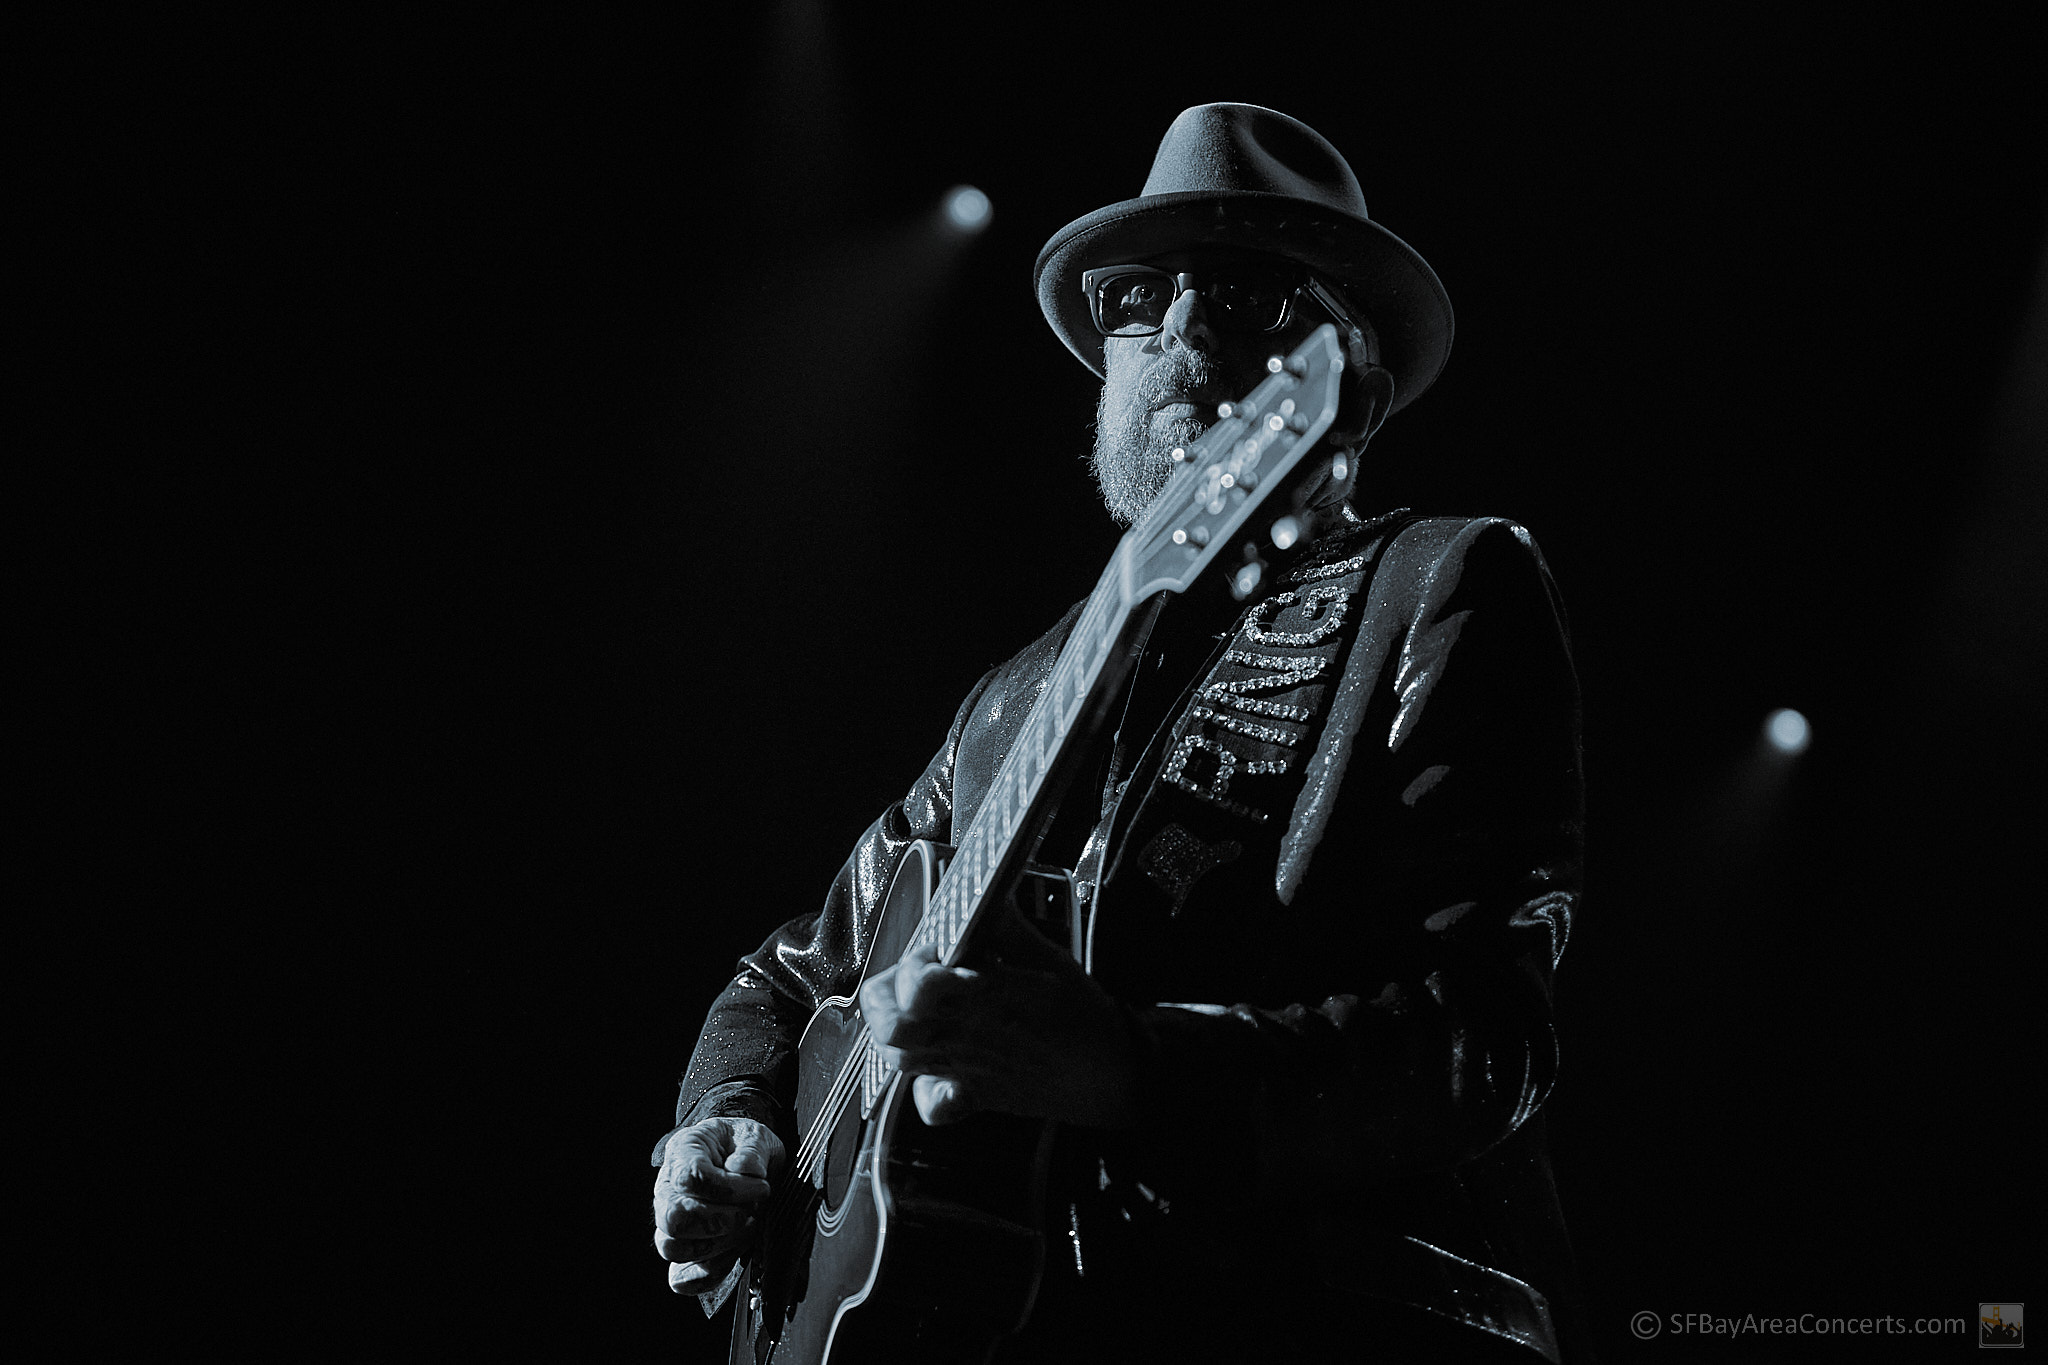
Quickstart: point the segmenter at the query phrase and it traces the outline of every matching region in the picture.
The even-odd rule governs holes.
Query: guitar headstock
[[[1130,600],[1137,602],[1160,591],[1185,592],[1220,555],[1231,552],[1232,594],[1242,599],[1258,588],[1257,558],[1241,559],[1240,547],[1289,549],[1305,531],[1290,494],[1303,482],[1294,475],[1337,416],[1344,356],[1334,327],[1325,323],[1288,356],[1269,359],[1267,377],[1242,399],[1222,406],[1228,411],[1186,450],[1184,467],[1175,473],[1149,513],[1124,537],[1131,570]]]

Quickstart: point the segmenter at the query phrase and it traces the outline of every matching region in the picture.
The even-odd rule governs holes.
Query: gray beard
[[[1182,354],[1173,360],[1161,362],[1135,382],[1105,382],[1099,399],[1094,444],[1089,463],[1109,514],[1118,526],[1129,527],[1142,518],[1180,466],[1171,458],[1173,449],[1190,447],[1212,424],[1199,416],[1155,417],[1151,403],[1168,394],[1215,390],[1215,371],[1206,358]],[[1309,505],[1335,504],[1349,488],[1327,488],[1327,470],[1304,491]],[[1350,450],[1354,466],[1363,443],[1331,437],[1328,444]]]
[[[1113,412],[1107,385],[1099,405],[1090,467],[1100,489],[1106,509],[1117,526],[1128,527],[1140,519],[1162,491],[1178,466],[1171,456],[1173,448],[1190,446],[1208,427],[1196,417],[1153,419],[1144,400],[1123,402]]]
[[[1190,447],[1208,426],[1194,417],[1149,421],[1149,411],[1140,406],[1136,412],[1113,422],[1106,403],[1100,404],[1090,465],[1109,515],[1118,526],[1128,528],[1144,516],[1180,465],[1171,458],[1172,449]],[[1306,490],[1305,502],[1318,510],[1319,515],[1339,519],[1324,526],[1337,529],[1357,520],[1340,488],[1328,488],[1327,469]],[[1346,447],[1354,466],[1360,451]]]

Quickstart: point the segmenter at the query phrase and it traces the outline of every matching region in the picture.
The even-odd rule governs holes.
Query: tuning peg
[[[1301,538],[1303,529],[1299,520],[1293,515],[1285,515],[1276,520],[1271,527],[1271,539],[1277,549],[1284,550],[1291,548]]]
[[[1182,447],[1174,447],[1170,453],[1170,457],[1175,463],[1185,462],[1188,458],[1186,450]]]
[[[1242,601],[1257,591],[1263,580],[1267,567],[1261,556],[1258,541],[1248,539],[1241,546],[1244,562],[1234,573],[1231,580],[1231,592],[1236,599]]]
[[[1285,361],[1283,357],[1276,354],[1267,358],[1266,367],[1269,373],[1278,374],[1285,368]]]

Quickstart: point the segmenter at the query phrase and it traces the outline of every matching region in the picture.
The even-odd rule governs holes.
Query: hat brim
[[[1425,391],[1442,370],[1453,336],[1453,310],[1440,280],[1417,252],[1378,224],[1301,198],[1268,192],[1203,190],[1147,196],[1104,207],[1061,228],[1042,248],[1035,267],[1035,288],[1046,319],[1070,350],[1098,376],[1104,375],[1103,338],[1094,326],[1079,279],[1085,270],[1211,245],[1239,247],[1290,257],[1336,284],[1369,318],[1380,340],[1382,362],[1395,378],[1395,412]]]

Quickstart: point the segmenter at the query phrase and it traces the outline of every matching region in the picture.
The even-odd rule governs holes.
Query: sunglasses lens
[[[1227,269],[1211,275],[1198,274],[1188,277],[1202,296],[1214,324],[1238,332],[1271,332],[1284,324],[1291,299],[1302,282],[1296,274],[1253,266]],[[1133,267],[1097,278],[1093,286],[1093,304],[1099,328],[1108,335],[1142,336],[1160,331],[1179,292],[1173,275],[1148,267]]]
[[[1295,289],[1295,281],[1278,272],[1258,271],[1236,271],[1219,277],[1210,285],[1209,298],[1221,321],[1234,330],[1260,332],[1273,330],[1283,323],[1288,303]]]
[[[1104,331],[1111,335],[1140,335],[1158,331],[1173,301],[1175,290],[1171,277],[1155,271],[1134,271],[1111,276],[1096,283],[1095,294],[1098,318]]]

